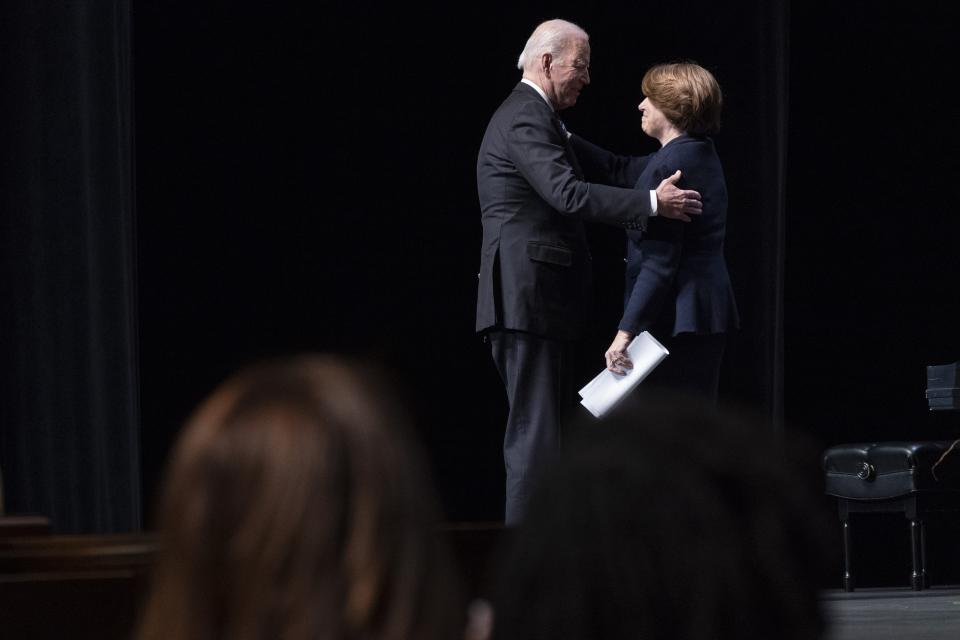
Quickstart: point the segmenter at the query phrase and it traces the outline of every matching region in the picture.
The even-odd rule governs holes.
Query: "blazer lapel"
[[[567,131],[560,118],[557,112],[553,110],[553,123],[559,136],[563,142],[569,161],[574,172],[578,179],[583,180],[584,175],[575,153],[569,141],[569,137]],[[522,92],[542,101],[543,99],[536,90],[521,81],[513,90]]]
[[[573,169],[575,174],[581,181],[585,178],[573,148],[569,141],[569,135],[563,123],[558,114],[554,111],[554,123],[563,142],[565,147],[567,156]]]

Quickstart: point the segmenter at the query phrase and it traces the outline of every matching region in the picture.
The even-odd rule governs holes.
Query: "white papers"
[[[602,371],[580,390],[579,394],[582,398],[581,404],[585,407],[596,417],[601,417],[609,411],[627,395],[668,355],[669,351],[648,332],[644,331],[633,339],[627,348],[627,352],[633,363],[633,368],[624,375],[618,375],[606,369]]]

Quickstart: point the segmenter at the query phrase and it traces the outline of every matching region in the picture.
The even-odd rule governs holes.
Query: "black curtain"
[[[862,0],[841,3],[821,1],[795,4],[792,19],[793,64],[791,102],[790,170],[786,327],[788,371],[787,419],[821,435],[825,443],[960,437],[960,414],[929,411],[926,398],[926,366],[960,361],[960,250],[960,224],[954,187],[960,168],[956,102],[949,90],[956,75],[958,4],[923,0],[899,7]]]
[[[4,76],[0,96],[0,224],[0,346],[0,463],[8,514],[36,513],[49,517],[56,532],[113,532],[139,529],[141,523],[138,418],[135,216],[133,202],[133,146],[130,1],[10,0],[0,9],[0,70]]]
[[[719,136],[730,193],[730,214],[726,252],[741,312],[742,328],[732,340],[725,358],[723,376],[727,402],[755,407],[767,416],[772,430],[782,430],[784,419],[784,283],[788,153],[790,65],[789,26],[789,1],[756,2],[729,12],[731,25],[717,25],[737,53],[724,59],[732,82],[726,84],[724,130]],[[738,73],[732,65],[743,65]]]

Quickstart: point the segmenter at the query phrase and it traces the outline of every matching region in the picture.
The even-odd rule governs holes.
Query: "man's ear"
[[[550,76],[550,71],[552,63],[552,55],[549,53],[544,53],[541,57],[541,69],[545,76],[549,78]]]

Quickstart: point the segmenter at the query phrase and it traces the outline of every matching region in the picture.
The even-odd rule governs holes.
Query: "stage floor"
[[[823,592],[823,601],[829,626],[826,640],[903,640],[956,640],[960,635],[960,586],[952,585],[948,587],[937,587],[919,592],[908,589],[863,589],[849,594],[839,590]]]

